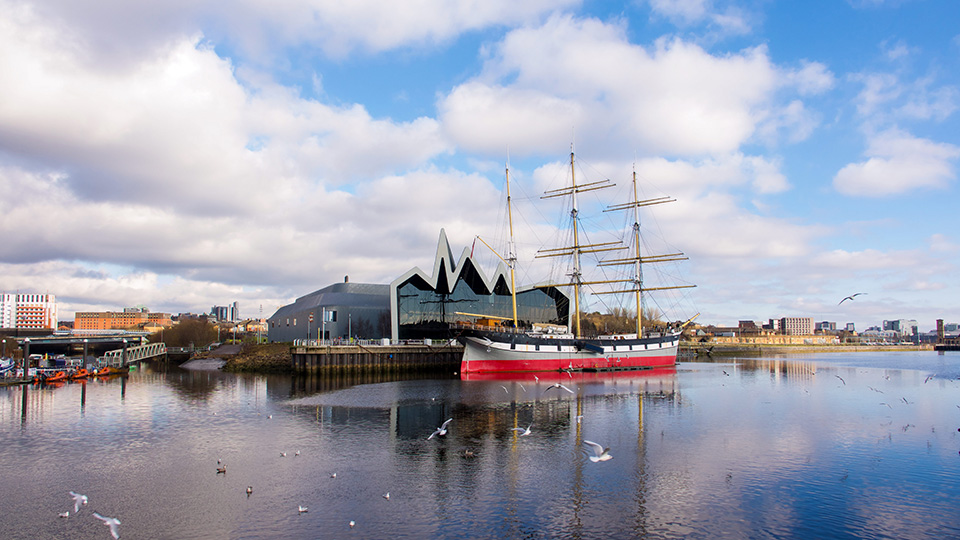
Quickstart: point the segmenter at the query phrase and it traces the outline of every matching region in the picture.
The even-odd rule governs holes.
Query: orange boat
[[[42,381],[45,383],[49,383],[60,382],[64,381],[68,379],[68,374],[64,371],[58,371],[44,380]]]
[[[92,375],[88,370],[84,368],[80,368],[80,369],[71,374],[69,377],[72,380],[85,379]]]
[[[129,368],[122,368],[106,366],[95,371],[91,374],[94,376],[101,377],[123,374],[128,373]]]

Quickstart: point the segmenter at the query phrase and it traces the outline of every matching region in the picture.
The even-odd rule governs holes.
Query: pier
[[[364,342],[340,343],[329,340],[296,340],[291,348],[291,362],[295,371],[306,372],[318,372],[343,370],[354,371],[459,371],[464,347],[454,341],[434,341],[428,340],[398,344],[368,341]]]

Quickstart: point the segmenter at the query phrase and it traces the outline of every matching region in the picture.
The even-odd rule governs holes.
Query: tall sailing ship
[[[599,261],[598,266],[624,266],[632,268],[632,275],[624,279],[584,281],[581,258],[585,254],[630,250],[630,246],[617,242],[582,244],[579,219],[578,194],[615,186],[608,180],[577,184],[575,154],[570,152],[570,186],[546,192],[540,199],[567,197],[572,199],[571,221],[573,245],[539,250],[537,257],[571,257],[570,282],[551,286],[572,288],[572,320],[569,327],[543,324],[524,329],[518,325],[516,294],[516,247],[513,236],[513,221],[508,167],[506,173],[507,211],[510,238],[507,258],[500,257],[509,266],[513,301],[513,318],[459,313],[477,318],[486,325],[474,325],[460,330],[459,339],[464,346],[461,373],[579,370],[589,371],[657,368],[675,366],[682,330],[694,319],[645,329],[642,322],[643,294],[649,291],[695,287],[695,284],[649,288],[643,286],[642,264],[686,260],[682,253],[641,256],[639,208],[675,201],[668,197],[639,200],[636,173],[633,173],[633,196],[630,202],[610,206],[605,211],[632,211],[634,219],[631,236],[633,250],[631,256]],[[636,332],[583,337],[581,333],[580,297],[585,287],[602,286],[607,290],[597,290],[592,294],[616,294],[633,296],[636,308]]]

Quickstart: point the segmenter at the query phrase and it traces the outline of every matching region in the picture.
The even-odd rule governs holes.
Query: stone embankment
[[[221,370],[232,372],[285,373],[293,371],[290,343],[269,343],[267,344],[243,344],[237,353],[225,358],[226,362]],[[213,357],[216,350],[208,354]]]
[[[703,356],[723,356],[738,355],[761,356],[792,354],[821,353],[840,353],[894,351],[910,351],[933,350],[933,346],[928,344],[918,345],[808,345],[756,344],[741,344],[698,342],[681,342],[680,351],[682,355]]]

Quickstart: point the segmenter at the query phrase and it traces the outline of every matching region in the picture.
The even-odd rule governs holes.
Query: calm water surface
[[[244,376],[146,365],[128,377],[45,388],[0,388],[0,539],[111,539],[109,531],[91,512],[120,519],[121,539],[245,538],[960,538],[960,354],[914,353],[819,355],[681,363],[674,371],[609,374],[540,374],[540,378],[371,380]],[[587,457],[585,439],[608,446],[614,459],[594,464]],[[87,494],[90,502],[75,515],[69,490]],[[446,418],[453,418],[447,437],[426,439]],[[522,437],[510,429],[532,424],[531,435]],[[559,381],[577,393],[546,387]],[[218,458],[227,465],[227,474],[216,474]]]

